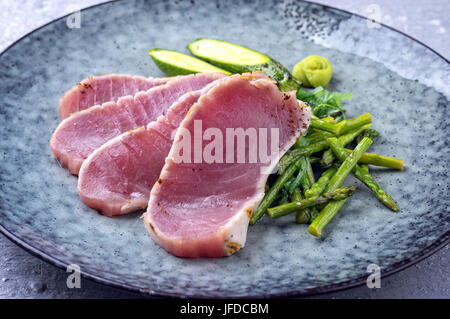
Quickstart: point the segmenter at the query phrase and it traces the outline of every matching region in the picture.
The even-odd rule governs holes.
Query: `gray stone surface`
[[[103,297],[107,298],[128,297],[136,297],[136,295],[100,285],[83,279],[81,289],[67,289],[66,284],[66,273],[32,256],[0,235],[0,298],[90,298]],[[371,14],[365,10],[371,10],[370,4],[378,3],[381,14],[381,21],[391,25],[422,41],[446,57],[450,59],[450,45],[445,41],[450,25],[445,19],[450,9],[447,1],[431,1],[424,3],[417,1],[316,1],[362,14]],[[382,289],[370,289],[362,287],[320,296],[330,298],[415,298],[419,297],[434,298],[450,298],[450,282],[449,278],[450,254],[449,247],[445,247],[441,251],[412,267],[382,280]],[[67,13],[100,2],[91,0],[82,0],[73,5],[67,5],[68,1],[1,1],[0,6],[0,29],[4,31],[0,41],[0,51],[29,31],[51,20]]]
[[[427,1],[413,0],[396,0],[394,1],[386,0],[317,0],[315,2],[339,8],[353,13],[372,18],[407,34],[424,43],[448,59],[450,59],[450,43],[446,40],[450,31],[450,19],[447,18],[450,11],[450,2],[447,0],[431,0]]]

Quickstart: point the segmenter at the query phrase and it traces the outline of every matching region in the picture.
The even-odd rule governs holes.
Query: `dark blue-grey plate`
[[[322,6],[294,1],[275,2],[259,1],[234,2],[212,1],[144,1],[138,0],[107,3],[81,11],[81,28],[69,29],[65,17],[34,31],[7,49],[0,57],[0,231],[23,247],[57,265],[78,264],[86,277],[108,284],[154,295],[210,297],[295,296],[334,290],[365,283],[368,265],[374,263],[381,267],[383,276],[415,263],[449,241],[449,122],[450,70],[448,62],[429,49],[408,37],[383,26],[376,28],[361,17]],[[347,182],[358,186],[358,191],[345,207],[327,227],[323,238],[317,239],[308,234],[306,226],[296,225],[290,217],[274,221],[264,220],[249,229],[246,247],[234,256],[220,259],[179,259],[167,253],[148,238],[138,214],[113,219],[102,216],[88,208],[80,201],[76,189],[77,179],[59,166],[52,156],[47,142],[58,123],[58,100],[62,93],[87,76],[108,73],[125,73],[152,76],[163,76],[147,55],[148,49],[155,47],[186,51],[185,44],[199,37],[214,37],[245,45],[269,54],[290,68],[301,58],[313,54],[327,57],[333,63],[334,75],[330,89],[354,92],[354,99],[344,104],[350,117],[371,111],[375,127],[382,135],[372,148],[374,152],[404,158],[406,169],[402,172],[373,168],[373,176],[397,200],[401,210],[396,214],[383,207],[362,184],[350,177]]]

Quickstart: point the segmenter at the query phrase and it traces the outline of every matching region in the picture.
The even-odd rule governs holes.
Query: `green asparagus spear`
[[[322,157],[321,162],[320,161],[322,167],[327,168],[331,167],[335,159],[335,155],[330,148],[323,153]],[[372,140],[377,137],[379,136],[379,132],[375,130],[371,129],[367,129],[362,132],[362,133],[358,135],[356,139],[357,143],[361,141],[363,137],[368,137],[372,139]]]
[[[289,185],[286,188],[289,193],[292,194],[294,190],[298,188],[298,187],[301,183],[307,171],[307,167],[309,162],[305,156],[302,156],[300,160],[300,164],[299,171],[296,177],[290,181]]]
[[[335,136],[331,133],[325,131],[319,130],[315,131],[314,131],[310,134],[309,135],[304,137],[309,143],[309,144],[313,144],[324,140],[329,137],[333,137]]]
[[[323,229],[331,220],[335,216],[339,210],[345,203],[347,199],[339,200],[329,202],[321,211],[319,215],[315,218],[308,228],[309,233],[316,237],[320,237]]]
[[[350,143],[365,130],[370,129],[371,125],[372,124],[366,124],[352,131],[346,133],[346,134],[339,136],[338,141],[344,146]]]
[[[312,207],[315,209],[312,211],[311,212],[310,218],[308,222],[310,225],[314,219],[315,220],[320,213],[323,208],[326,204],[319,204],[319,205]]]
[[[292,194],[292,201],[297,202],[295,201],[299,201],[303,199],[302,196],[301,192],[299,188],[296,188]]]
[[[323,140],[313,144],[306,145],[296,149],[293,149],[288,153],[283,156],[279,163],[279,167],[278,174],[283,174],[286,169],[297,159],[302,156],[307,155],[307,156],[321,151],[329,146],[327,140]],[[353,141],[363,131],[370,128],[371,124],[367,124],[355,130],[343,135],[338,138],[339,142],[343,145],[345,145]]]
[[[361,169],[366,173],[369,174],[369,169],[368,164],[360,164]]]
[[[372,153],[364,153],[362,157],[360,159],[359,163],[385,167],[401,170],[403,170],[403,159],[394,158],[381,155]],[[350,149],[345,149],[345,151],[349,154],[353,151]]]
[[[316,206],[314,205],[324,204],[334,200],[343,200],[351,196],[355,192],[355,187],[343,187],[341,188],[337,188],[331,192],[325,193],[314,200],[310,199],[301,199],[293,202],[278,206],[269,208],[267,211],[270,218],[276,218],[284,216],[291,213],[302,211],[306,208]]]
[[[355,139],[355,137],[358,137],[365,132],[367,132],[371,125],[370,123],[369,123],[353,131],[339,137],[339,141],[343,144],[345,145],[349,143]],[[321,163],[322,167],[327,168],[329,168],[333,163],[335,159],[335,156],[331,149],[329,149],[324,152],[322,156]]]
[[[341,129],[345,126],[345,122],[343,121],[336,124],[325,121],[320,119],[313,115],[311,118],[311,121],[310,126],[314,128],[329,132],[335,135],[340,135]]]
[[[257,208],[250,218],[250,224],[252,225],[256,223],[263,215],[274,201],[280,191],[284,185],[293,175],[299,168],[302,162],[301,158],[297,160],[290,166],[286,170],[281,176],[279,176],[275,182],[266,194]]]
[[[291,201],[289,195],[289,194],[283,187],[278,194],[276,198],[273,203],[276,203],[276,205],[280,205],[288,203]]]
[[[370,113],[366,113],[356,118],[349,119],[342,121],[338,123],[330,123],[314,116],[312,116],[311,121],[311,127],[323,130],[334,134],[335,135],[340,135],[345,133],[356,129],[372,122]]]
[[[314,174],[309,157],[305,157],[306,159],[306,170],[301,182],[302,187],[304,191],[308,190],[315,182],[315,178]],[[296,222],[300,224],[308,223],[310,220],[312,214],[316,214],[316,210],[315,206],[310,208],[306,208],[302,210],[295,212],[295,214]]]
[[[328,150],[324,151],[322,157],[320,161],[321,166],[324,168],[330,168],[333,163],[335,159],[335,157],[333,153],[329,148]]]
[[[315,208],[316,207],[312,207],[310,208],[303,208],[299,211],[296,211],[295,214],[295,219],[297,224],[307,224],[310,222],[313,211],[310,209]]]
[[[357,137],[356,142],[359,143],[362,139],[364,137],[368,137],[370,138],[374,141],[380,134],[379,132],[373,129],[369,129],[367,130],[366,130]]]
[[[312,185],[310,189],[308,189],[305,193],[306,198],[311,199],[313,200],[317,198],[321,195],[332,176],[336,173],[337,169],[338,168],[332,167],[324,172],[318,180],[317,182]]]
[[[303,189],[306,190],[310,188],[315,182],[315,178],[313,170],[311,164],[310,158],[307,156],[305,156],[305,166],[306,170],[301,182]]]
[[[371,125],[372,124],[368,123],[364,125],[347,134],[343,135],[339,137],[340,142],[345,145],[349,143],[355,139],[355,137],[360,137],[363,133],[368,131]],[[324,152],[322,156],[321,163],[322,167],[327,168],[331,167],[335,159],[335,156],[331,149],[329,149]],[[366,115],[362,119],[363,122],[368,120]],[[353,119],[349,119],[348,121],[355,120]]]
[[[385,192],[383,188],[377,184],[371,175],[363,169],[358,166],[354,173],[355,177],[356,177],[366,185],[378,198],[383,204],[394,212],[398,212],[399,208],[394,199],[389,194]]]
[[[373,178],[368,171],[368,169],[361,168],[358,164],[353,169],[353,174],[369,188],[379,199],[383,204],[395,212],[399,210],[397,205],[391,196],[387,193],[375,182]],[[340,160],[345,160],[350,156],[345,150],[339,142],[335,143],[334,140],[329,140],[330,144],[333,151]]]
[[[305,224],[309,222],[311,213],[309,209],[307,208],[303,208],[305,209],[300,210],[300,213],[296,212],[295,216],[297,224]],[[299,188],[297,188],[294,192],[292,196],[292,201],[295,202],[299,202],[304,199],[303,198],[301,192]]]
[[[376,166],[391,168],[399,170],[403,170],[403,159],[394,158],[372,153],[364,153],[360,159],[358,164],[370,164]],[[320,163],[322,167],[327,168],[331,166],[335,160],[335,156],[332,150],[330,148],[324,152]],[[350,149],[344,149],[349,154],[353,151]]]
[[[348,175],[357,164],[358,160],[372,143],[371,139],[365,136],[353,151],[342,163],[325,188],[324,193],[329,192],[334,190],[340,186]],[[310,225],[308,229],[311,234],[315,236],[320,236],[323,229],[326,225],[334,216],[346,201],[346,199],[342,200],[338,200],[327,204],[313,221]],[[332,145],[338,143],[338,139],[334,138],[330,138],[326,140]]]
[[[345,120],[339,123],[340,124],[342,125],[339,134],[343,134],[345,133],[356,129],[367,124],[370,124],[372,121],[370,113],[366,113],[358,117]]]
[[[336,172],[332,177],[329,182],[325,188],[324,192],[329,192],[335,189],[341,185],[347,176],[351,171],[367,148],[372,144],[372,140],[366,137],[360,142],[350,155],[348,155]],[[340,145],[337,138],[329,138],[327,140],[330,145]]]
[[[291,150],[291,151],[283,156],[279,162],[279,168],[278,173],[283,174],[286,169],[293,163],[301,157],[306,155],[307,156],[317,152],[319,152],[328,146],[327,142],[328,141],[325,140],[312,144],[296,149]]]

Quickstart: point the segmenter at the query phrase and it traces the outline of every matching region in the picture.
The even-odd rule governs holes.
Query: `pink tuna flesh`
[[[216,79],[225,76],[221,74],[214,74],[205,73],[176,77],[163,85],[154,87],[147,91],[142,91],[133,96],[122,97],[116,102],[110,102],[89,108],[74,114],[61,122],[55,131],[50,141],[50,146],[56,159],[73,174],[77,175],[84,160],[95,150],[111,139],[125,132],[148,124],[162,114],[164,115],[168,108],[183,94],[192,90],[197,90]]]
[[[142,127],[132,131],[124,133],[101,146],[86,159],[80,169],[78,185],[78,191],[81,198],[88,206],[99,211],[106,216],[112,216],[126,214],[147,207],[151,189],[159,176],[171,147],[176,130],[186,115],[190,108],[198,99],[201,95],[205,94],[226,78],[221,78],[209,84],[204,89],[186,93],[168,109],[166,117],[161,116],[145,128]],[[259,78],[267,78],[263,73],[254,73]]]
[[[231,255],[244,246],[250,216],[264,196],[264,186],[268,176],[280,158],[306,130],[310,122],[311,110],[296,99],[295,92],[285,93],[280,92],[275,84],[265,79],[254,80],[251,76],[229,77],[217,85],[194,104],[178,130],[171,149],[157,183],[153,186],[147,210],[144,216],[144,223],[152,239],[170,253],[182,257],[218,257]],[[194,121],[201,121],[203,134],[207,128],[218,128],[225,140],[227,128],[259,129],[266,128],[269,133],[273,127],[279,131],[278,150],[271,154],[272,160],[269,166],[260,161],[253,163],[211,163],[194,163],[194,152],[191,152],[190,160],[179,163],[180,147],[183,142],[182,132],[190,132],[191,145],[194,145]],[[265,140],[267,150],[271,149],[272,134]],[[264,145],[264,139],[262,144],[252,145],[257,148]],[[226,148],[224,144],[222,150],[225,158]],[[249,151],[249,143],[246,143],[245,150]],[[208,143],[203,142],[203,151]],[[234,147],[235,155],[237,142]]]
[[[116,102],[121,96],[134,95],[140,91],[146,91],[155,86],[164,84],[170,80],[170,78],[147,78],[139,76],[133,76],[122,74],[108,74],[106,75],[90,77],[83,80],[64,94],[60,100],[60,106],[59,108],[61,121],[68,117],[73,113],[86,109],[92,106],[99,105],[109,102]]]

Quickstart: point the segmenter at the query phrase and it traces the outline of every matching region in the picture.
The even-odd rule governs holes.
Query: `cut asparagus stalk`
[[[342,127],[340,131],[340,134],[344,134],[348,132],[356,129],[367,124],[370,124],[372,121],[370,113],[366,113],[358,117],[345,120],[338,123],[341,124],[342,122]]]
[[[311,188],[306,191],[305,190],[305,194],[306,198],[314,200],[315,199],[319,197],[323,192],[328,183],[332,176],[336,173],[337,169],[338,168],[332,167],[324,172],[321,176],[316,183],[313,184]]]
[[[273,203],[281,189],[285,184],[293,175],[299,168],[303,160],[300,158],[291,165],[283,174],[279,176],[275,182],[266,194],[257,208],[250,218],[250,224],[253,225],[263,216],[272,203]]]
[[[314,173],[312,169],[311,162],[309,157],[305,157],[306,159],[306,169],[305,174],[301,182],[302,187],[304,191],[308,190],[315,182],[315,178]],[[296,222],[300,224],[307,223],[311,220],[311,215],[316,215],[317,211],[316,207],[312,207],[310,208],[306,208],[302,210],[295,212],[295,214]]]
[[[404,162],[403,159],[394,158],[381,155],[372,153],[364,153],[361,158],[360,157],[359,163],[372,165],[391,168],[399,170],[403,170],[403,166]],[[346,149],[344,150],[349,154],[353,151],[350,149]]]
[[[347,156],[329,182],[325,188],[324,192],[331,192],[340,186],[348,175],[357,164],[358,161],[362,155],[372,143],[372,139],[365,137],[356,147],[351,154]],[[315,236],[320,236],[323,229],[338,211],[341,206],[345,203],[346,199],[342,200],[339,200],[329,203],[325,206],[317,217],[313,220],[308,229],[311,234]],[[339,145],[338,139],[334,138],[329,138],[328,141],[331,145],[335,144]]]
[[[322,204],[328,203],[334,200],[343,200],[351,196],[355,192],[355,187],[341,187],[343,188],[338,188],[333,191],[324,194],[320,196],[315,199],[302,199],[294,201],[293,202],[274,207],[268,209],[268,214],[272,219],[281,217],[292,213],[301,212],[306,208],[311,207]]]
[[[399,209],[396,203],[391,196],[387,193],[378,185],[370,174],[368,170],[358,165],[355,165],[352,171],[354,175],[368,187],[379,199],[382,203],[396,213]],[[340,160],[346,160],[350,156],[345,150],[339,142],[329,139],[330,145],[333,151]]]

